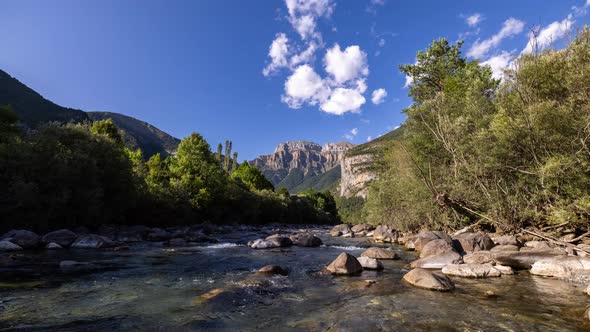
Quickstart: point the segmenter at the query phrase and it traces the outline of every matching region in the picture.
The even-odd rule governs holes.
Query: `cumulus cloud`
[[[317,50],[318,46],[315,42],[310,42],[307,48],[302,52],[293,56],[290,61],[291,66],[296,66],[296,65],[310,62],[313,58],[316,50]]]
[[[328,50],[324,58],[326,71],[331,74],[336,83],[344,83],[348,81],[359,77],[368,75],[368,66],[366,53],[362,51],[358,45],[349,46],[343,52],[337,43],[334,47]]]
[[[549,46],[554,42],[562,38],[571,30],[573,25],[575,22],[571,14],[568,17],[561,21],[556,21],[548,25],[536,33],[529,34],[529,41],[526,46],[521,53],[524,54],[531,53],[537,50],[541,50]]]
[[[328,99],[323,102],[320,107],[322,111],[332,114],[341,115],[347,112],[351,112],[356,113],[360,112],[360,108],[366,101],[362,94],[358,91],[354,89],[344,88],[339,87],[333,90]]]
[[[510,52],[502,51],[501,53],[495,56],[491,57],[487,60],[479,64],[485,66],[490,66],[492,71],[493,78],[498,79],[502,79],[504,76],[504,71],[510,64],[512,62],[513,56]]]
[[[366,140],[368,142],[372,140],[372,136],[368,136]]]
[[[300,108],[305,103],[312,105],[316,105],[320,102],[325,100],[329,94],[329,89],[325,84],[324,80],[317,74],[311,66],[305,64],[296,68],[291,76],[287,80],[284,87],[285,91],[285,95],[283,95],[282,100],[284,102],[291,108]]]
[[[285,0],[289,15],[289,21],[304,41],[305,40],[311,38],[316,38],[320,35],[316,32],[317,20],[320,17],[330,17],[333,12],[335,5],[331,0]]]
[[[377,89],[372,92],[371,100],[373,104],[377,105],[383,103],[386,97],[387,97],[387,93],[385,89],[381,88]]]
[[[468,26],[473,27],[477,26],[480,22],[481,22],[482,18],[481,14],[477,13],[474,14],[467,17],[466,17],[465,21]]]
[[[283,33],[278,33],[273,41],[270,46],[268,55],[271,59],[271,61],[263,70],[263,75],[268,76],[275,72],[280,68],[288,66],[288,55],[289,53],[288,40],[287,36]]]
[[[472,46],[467,53],[468,56],[481,59],[481,58],[485,57],[490,50],[497,47],[503,39],[519,34],[523,31],[524,27],[524,22],[514,18],[508,18],[503,24],[501,30],[490,38],[482,41],[478,39]]]
[[[349,140],[353,140],[354,138],[358,133],[358,128],[353,128],[347,133],[343,136],[345,138]]]

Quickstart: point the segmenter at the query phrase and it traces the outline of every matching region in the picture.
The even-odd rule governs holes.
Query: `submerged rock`
[[[543,276],[552,277],[563,279],[577,280],[581,277],[587,279],[590,274],[590,258],[573,256],[567,256],[565,257],[556,257],[543,259],[539,260],[532,265],[531,274]]]
[[[264,274],[273,275],[277,274],[285,276],[288,275],[288,270],[283,268],[283,267],[276,265],[268,265],[263,267],[257,271],[257,274]]]
[[[63,249],[63,247],[56,243],[50,242],[52,243],[48,243],[45,248],[48,249]]]
[[[455,276],[476,278],[497,277],[501,277],[501,271],[496,268],[490,264],[458,264],[456,265],[448,265],[442,268],[441,272],[446,275],[450,275]]]
[[[373,258],[362,256],[357,258],[358,261],[364,269],[371,270],[383,270],[384,268],[383,264],[378,260]]]
[[[536,251],[501,251],[497,252],[493,252],[494,261],[498,264],[509,266],[513,268],[520,269],[528,269],[532,267],[534,263],[540,260],[548,258],[557,257],[566,257],[565,254],[555,253],[556,252]]]
[[[61,229],[46,234],[42,237],[41,242],[45,244],[55,243],[63,247],[68,247],[75,241],[78,236],[77,234],[67,229]]]
[[[302,233],[290,236],[290,238],[292,241],[294,245],[305,247],[318,247],[322,245],[323,243],[321,239],[317,237],[312,234]]]
[[[1,241],[0,242],[0,252],[19,251],[24,249],[18,245],[8,241],[3,240]]]
[[[88,272],[99,269],[100,268],[96,265],[91,263],[84,262],[70,261],[62,261],[59,266],[61,271],[64,273],[77,273]]]
[[[356,275],[362,272],[363,268],[359,261],[353,256],[347,253],[342,252],[326,269],[332,274],[339,275]]]
[[[388,260],[392,260],[399,259],[399,258],[398,254],[394,251],[376,247],[371,247],[364,251],[360,256],[363,257],[367,257],[375,259]]]
[[[495,245],[493,241],[489,237],[486,233],[482,232],[476,233],[465,233],[455,236],[454,238],[459,244],[458,250],[462,252],[466,252],[485,251],[492,249]]]
[[[27,230],[11,230],[3,235],[0,239],[2,240],[11,242],[25,249],[29,249],[36,248],[39,244],[39,240],[40,240],[39,236],[35,233]]]
[[[277,248],[280,246],[275,243],[271,241],[267,240],[260,239],[256,240],[249,246],[253,249],[264,249]]]
[[[403,280],[411,285],[416,287],[430,290],[443,291],[449,291],[453,290],[455,286],[451,280],[445,275],[441,273],[435,272],[420,268],[415,268],[403,276]]]
[[[456,252],[445,252],[445,253],[434,255],[419,259],[410,263],[410,267],[413,268],[439,269],[441,269],[445,266],[451,264],[462,264],[463,262],[461,255]]]
[[[455,250],[452,245],[445,240],[441,239],[437,239],[429,242],[424,246],[420,252],[420,257],[423,258],[429,256],[440,254],[447,252],[454,252]]]
[[[341,225],[334,226],[330,232],[329,233],[332,237],[336,237],[344,235],[349,234],[352,232],[350,226],[346,224],[339,224]]]
[[[288,237],[276,234],[266,238],[266,240],[270,241],[277,245],[279,247],[289,247],[293,245],[293,241]]]
[[[103,236],[92,234],[84,235],[79,236],[71,246],[73,248],[90,249],[107,248],[111,248],[116,246],[116,244],[108,238]]]

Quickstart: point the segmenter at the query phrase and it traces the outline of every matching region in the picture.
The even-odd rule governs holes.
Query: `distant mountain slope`
[[[144,153],[144,157],[148,158],[154,154],[159,153],[165,156],[175,151],[180,141],[150,124],[122,114],[105,112],[91,112],[87,113],[83,111],[60,106],[46,99],[36,92],[0,69],[0,105],[11,105],[12,109],[20,116],[20,120],[24,125],[33,128],[43,123],[53,121],[64,122],[73,122],[96,121],[111,118],[122,131],[125,143],[132,149],[141,148]]]
[[[110,118],[123,132],[124,141],[127,146],[133,149],[140,148],[143,152],[144,156],[148,157],[159,153],[164,156],[168,155],[177,150],[180,140],[162,131],[148,123],[122,114],[107,112],[88,112],[87,114],[92,121],[97,121]]]
[[[276,188],[285,188],[294,193],[300,192],[310,188],[317,190],[329,189],[334,187],[334,184],[340,179],[339,171],[341,159],[344,153],[355,146],[346,142],[326,144],[322,146],[312,142],[299,141],[291,142],[281,143],[272,154],[260,156],[249,163],[259,168],[263,173],[273,184]]]

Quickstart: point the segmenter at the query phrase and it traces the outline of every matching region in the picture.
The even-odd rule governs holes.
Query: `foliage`
[[[235,180],[240,181],[244,184],[251,190],[268,190],[275,191],[272,183],[265,178],[259,169],[254,166],[249,165],[245,160],[240,166],[231,173],[231,179]]]
[[[357,196],[347,197],[339,196],[335,198],[338,213],[342,222],[350,224],[354,224],[362,222],[365,219],[363,215],[363,208],[365,204],[365,200],[361,197]]]

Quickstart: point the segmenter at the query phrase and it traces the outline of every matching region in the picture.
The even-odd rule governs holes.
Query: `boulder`
[[[59,245],[62,247],[68,247],[75,241],[78,236],[77,234],[67,229],[61,229],[45,234],[40,241],[44,244],[54,243]]]
[[[3,235],[0,239],[11,242],[25,249],[29,249],[36,248],[39,244],[39,240],[40,240],[39,236],[35,233],[27,230],[11,230]]]
[[[581,274],[590,274],[590,258],[574,256],[566,256],[564,257],[555,257],[538,260],[532,265],[531,274],[543,276],[552,277],[563,279],[577,279],[577,276]]]
[[[52,243],[48,243],[45,248],[48,249],[52,250],[55,249],[63,249],[63,247],[56,243],[50,242]]]
[[[520,246],[520,244],[515,235],[504,235],[493,239],[497,246],[498,245],[507,245]]]
[[[554,252],[538,251],[501,251],[497,252],[492,252],[494,260],[497,264],[509,266],[513,268],[520,269],[528,269],[532,267],[534,263],[540,260],[548,258],[559,257],[566,257],[566,255],[559,254]]]
[[[515,274],[514,270],[510,267],[508,266],[500,265],[496,264],[495,266],[494,264],[494,268],[500,271],[502,275],[513,275]]]
[[[364,223],[360,224],[358,224],[353,226],[351,229],[352,232],[357,233],[364,232],[368,232],[374,230],[374,227],[371,225]]]
[[[329,233],[332,237],[336,237],[351,233],[351,229],[349,225],[345,224],[339,224],[341,225],[334,226],[330,232]]]
[[[279,247],[289,247],[293,245],[293,243],[289,237],[283,236],[276,234],[266,238],[266,240],[270,241],[274,243]]]
[[[398,254],[394,251],[376,247],[372,247],[367,249],[359,256],[364,257],[366,257],[375,259],[386,260],[392,260],[399,259],[399,258]]]
[[[263,249],[278,248],[279,246],[275,243],[271,241],[260,239],[256,240],[249,246],[253,249]]]
[[[453,239],[447,234],[443,232],[439,231],[429,231],[427,232],[422,232],[407,240],[405,244],[406,248],[412,250],[422,251],[423,247],[430,241],[440,239],[444,240],[450,244],[453,244]]]
[[[368,237],[374,237],[374,231],[370,231],[366,233],[365,236]]]
[[[285,276],[288,275],[288,270],[280,266],[276,265],[268,265],[263,267],[256,272],[257,274],[276,275],[276,274]]]
[[[477,251],[479,252],[475,252],[469,253],[463,256],[463,259],[464,263],[469,264],[484,264],[488,263],[495,264],[494,255],[492,252],[488,251]]]
[[[355,236],[355,234],[351,232],[346,234],[345,234],[340,237],[344,238],[354,238]]]
[[[23,248],[18,245],[8,241],[3,240],[1,241],[0,242],[0,252],[4,252],[15,251],[23,250]]]
[[[323,243],[321,239],[317,237],[312,234],[304,233],[293,235],[289,237],[292,241],[294,245],[305,247],[318,247],[322,245]]]
[[[469,252],[482,251],[489,250],[495,246],[494,242],[490,238],[486,233],[482,232],[475,233],[465,233],[455,236],[454,238],[458,243],[461,246],[457,248],[460,252]]]
[[[362,265],[359,262],[355,257],[347,253],[343,252],[327,267],[327,272],[328,270],[331,274],[340,275],[357,275],[361,273],[363,269]]]
[[[519,247],[515,245],[498,245],[489,250],[492,252],[505,251],[519,251]]]
[[[384,225],[379,225],[381,226],[377,226],[373,232],[373,237],[374,241],[391,243],[395,242],[397,237],[394,229],[388,226]]]
[[[455,251],[452,244],[450,244],[445,240],[441,239],[437,239],[429,242],[424,246],[420,252],[420,257],[422,258],[447,252]]]
[[[586,294],[590,295],[590,284],[589,284],[586,289]]]
[[[114,247],[117,245],[108,238],[103,236],[92,234],[82,235],[77,238],[71,246],[73,248],[89,249],[108,248]]]
[[[453,264],[451,265],[447,265],[442,268],[441,272],[446,275],[450,275],[455,276],[476,278],[497,277],[501,277],[501,271],[497,269],[490,264]]]
[[[450,291],[454,289],[454,285],[452,281],[445,275],[441,273],[435,272],[420,268],[415,268],[403,276],[403,280],[411,285],[416,287],[430,290],[443,291]]]
[[[384,268],[383,264],[378,260],[373,258],[362,256],[357,258],[358,261],[364,269],[371,270],[383,270]]]
[[[413,268],[439,269],[441,269],[445,266],[451,264],[459,264],[463,263],[462,257],[456,252],[445,252],[445,253],[434,255],[419,259],[410,263],[410,267]]]
[[[529,241],[524,244],[524,247],[538,249],[550,249],[552,248],[547,241]]]

